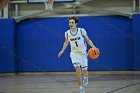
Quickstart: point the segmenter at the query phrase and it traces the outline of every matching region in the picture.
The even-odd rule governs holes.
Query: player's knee
[[[88,71],[86,70],[82,70],[82,74],[85,76],[89,75],[88,74]]]
[[[79,73],[80,75],[81,71],[80,66],[76,66],[75,68],[77,73]]]

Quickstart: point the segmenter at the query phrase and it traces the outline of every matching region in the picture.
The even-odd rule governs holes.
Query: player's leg
[[[88,62],[86,54],[85,56],[84,54],[82,58],[83,58],[82,62],[83,61],[81,65],[82,65],[82,69],[83,81],[83,86],[87,86],[88,82]]]
[[[70,55],[74,68],[75,66],[76,74],[76,79],[78,84],[80,88],[80,93],[85,93],[85,91],[82,84],[82,74],[81,76],[82,73],[81,68],[81,64],[80,59],[81,59],[79,54],[76,54],[71,52]]]
[[[86,70],[82,70],[83,80],[83,85],[84,87],[88,85],[88,71]]]
[[[81,70],[80,66],[76,66],[75,68],[76,72],[76,79],[78,83],[79,86],[82,86],[82,81]]]
[[[76,71],[76,77],[78,84],[80,87],[80,93],[85,93],[85,90],[82,84],[82,77],[81,73],[82,75],[81,71],[81,67],[79,66],[77,66],[75,67]]]

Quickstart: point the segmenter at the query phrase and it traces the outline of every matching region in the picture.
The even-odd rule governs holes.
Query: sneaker
[[[83,87],[81,88],[80,89],[80,93],[85,93],[85,89]]]
[[[88,84],[88,77],[86,77],[88,76],[84,77],[83,81],[83,85],[85,88]]]

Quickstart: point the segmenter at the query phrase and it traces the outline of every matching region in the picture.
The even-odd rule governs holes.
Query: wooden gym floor
[[[4,76],[0,76],[0,93],[79,93],[79,88],[76,82],[75,75],[73,74],[42,74],[38,75],[20,75]],[[98,75],[90,74],[89,77],[89,84],[86,88],[86,93],[139,93],[140,91],[140,74],[118,74],[110,75],[112,74]]]

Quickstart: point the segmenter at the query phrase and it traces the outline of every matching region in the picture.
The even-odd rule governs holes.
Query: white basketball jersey
[[[76,32],[74,33],[70,30],[69,29],[66,33],[65,31],[65,37],[68,37],[69,43],[70,41],[71,48],[71,52],[79,52],[77,51],[81,52],[79,51],[84,52],[87,50],[87,46],[85,40],[84,35],[87,35],[86,31],[82,28],[77,28]]]

